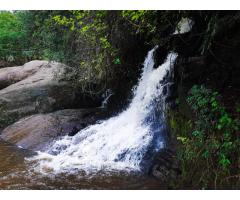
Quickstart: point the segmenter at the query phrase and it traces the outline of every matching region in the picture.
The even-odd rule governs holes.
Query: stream
[[[3,141],[0,141],[0,189],[162,189],[163,187],[159,182],[159,181],[146,175],[133,174],[125,173],[120,173],[117,170],[115,173],[111,172],[111,174],[105,173],[100,173],[94,176],[89,176],[81,172],[76,173],[72,174],[66,173],[56,174],[58,175],[52,174],[45,175],[36,172],[32,169],[33,165],[28,164],[25,162],[25,158],[31,156],[33,153],[16,147]]]
[[[166,92],[168,83],[166,78],[177,55],[170,52],[162,66],[154,67],[154,53],[157,47],[154,47],[148,54],[144,62],[144,66],[138,84],[135,88],[133,98],[128,107],[122,112],[115,116],[87,127],[73,136],[65,136],[59,139],[52,145],[44,151],[40,152],[31,152],[17,147],[2,141],[0,143],[0,188],[3,189],[162,189],[164,186],[160,182],[149,175],[149,168],[154,157],[159,151],[165,147],[165,140],[166,128],[164,116],[165,102],[164,100],[168,92]]]

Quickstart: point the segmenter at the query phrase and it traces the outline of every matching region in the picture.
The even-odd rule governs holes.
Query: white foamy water
[[[162,106],[163,102],[156,99],[161,99],[163,89],[163,85],[160,83],[170,69],[171,64],[176,59],[177,55],[173,53],[169,54],[164,64],[155,69],[153,68],[154,64],[153,54],[157,46],[148,53],[145,60],[143,70],[137,86],[134,92],[134,96],[131,103],[126,110],[116,116],[109,119],[88,127],[82,130],[72,137],[66,136],[58,141],[50,148],[48,152],[41,152],[33,158],[38,161],[38,165],[36,169],[43,171],[49,169],[56,173],[65,172],[70,172],[76,169],[88,172],[103,170],[122,170],[126,171],[130,170],[137,171],[141,170],[142,163],[146,159],[146,155],[154,153],[163,148],[164,142],[160,132],[164,129],[164,121],[162,120],[163,110],[156,116],[156,111]]]

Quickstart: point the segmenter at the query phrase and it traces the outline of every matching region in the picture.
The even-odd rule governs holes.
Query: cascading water
[[[164,64],[154,70],[154,52],[157,47],[148,52],[148,54],[145,60],[142,74],[138,84],[134,92],[134,96],[130,104],[127,109],[118,115],[109,119],[90,126],[82,130],[72,137],[66,136],[55,142],[47,152],[38,152],[34,159],[38,161],[37,169],[43,172],[45,168],[50,169],[55,173],[66,172],[70,172],[74,170],[82,170],[86,172],[96,172],[100,170],[107,170],[140,171],[145,160],[148,160],[148,156],[160,150],[164,145],[164,140],[162,136],[164,130],[163,99],[163,89],[164,85],[163,80],[170,68],[172,61],[173,63],[177,56],[174,52],[169,54]]]
[[[109,98],[113,95],[113,91],[112,93],[111,89],[107,89],[106,92],[101,96],[105,99],[102,101],[102,103],[100,107],[101,108],[106,108],[108,103]]]

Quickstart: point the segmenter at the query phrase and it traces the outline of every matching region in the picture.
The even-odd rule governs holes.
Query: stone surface
[[[21,118],[30,115],[38,113],[46,113],[62,109],[85,107],[96,107],[94,100],[86,97],[75,88],[73,87],[71,82],[64,81],[64,77],[65,73],[71,71],[70,67],[60,63],[44,61],[32,61],[21,67],[12,67],[0,69],[0,85],[7,86],[0,91],[0,107],[4,112],[4,118],[10,120],[6,125],[16,121]]]
[[[179,164],[175,154],[172,150],[168,149],[162,149],[157,155],[154,159],[153,165],[152,166],[150,172],[151,175],[159,180],[164,183],[164,182],[168,182],[170,180],[176,179],[179,174],[181,173],[179,168]]]
[[[41,61],[35,60],[37,61],[33,61],[29,62],[22,66],[8,67],[7,67],[0,69],[0,89],[2,89],[12,84],[22,80],[34,74],[43,66],[48,64],[48,61]]]
[[[102,109],[66,109],[64,110],[60,110],[52,113],[44,114],[36,114],[22,119],[4,129],[0,137],[4,140],[22,147],[22,148],[32,150],[43,150],[55,140],[61,136],[67,135],[72,136],[76,134],[80,130],[88,125],[93,123],[103,116]]]

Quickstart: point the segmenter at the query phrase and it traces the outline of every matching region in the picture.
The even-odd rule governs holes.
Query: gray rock
[[[48,64],[48,61],[41,61],[35,60],[37,61],[33,61],[29,62],[22,66],[8,67],[7,67],[0,69],[0,89],[2,89],[12,84],[22,80],[34,74],[43,66]]]
[[[64,73],[69,67],[60,63],[55,62],[41,61],[32,61],[21,67],[12,67],[0,69],[0,84],[3,88],[4,84],[6,87],[0,91],[0,108],[4,110],[4,114],[5,118],[11,118],[11,122],[19,119],[26,116],[37,113],[44,113],[51,112],[55,110],[67,108],[72,108],[72,104],[76,104],[77,92],[73,87],[70,82],[63,81]]]
[[[2,131],[1,138],[6,141],[20,146],[25,149],[34,150],[43,150],[54,141],[61,136],[69,135],[71,136],[75,134],[80,130],[84,128],[88,125],[94,123],[103,116],[102,109],[66,109],[64,110],[60,110],[52,113],[44,114],[37,114],[27,117],[21,119],[15,123],[9,126]]]
[[[150,172],[150,174],[162,182],[167,182],[176,178],[181,172],[179,167],[179,163],[174,152],[169,149],[162,149],[155,158],[152,166]]]

